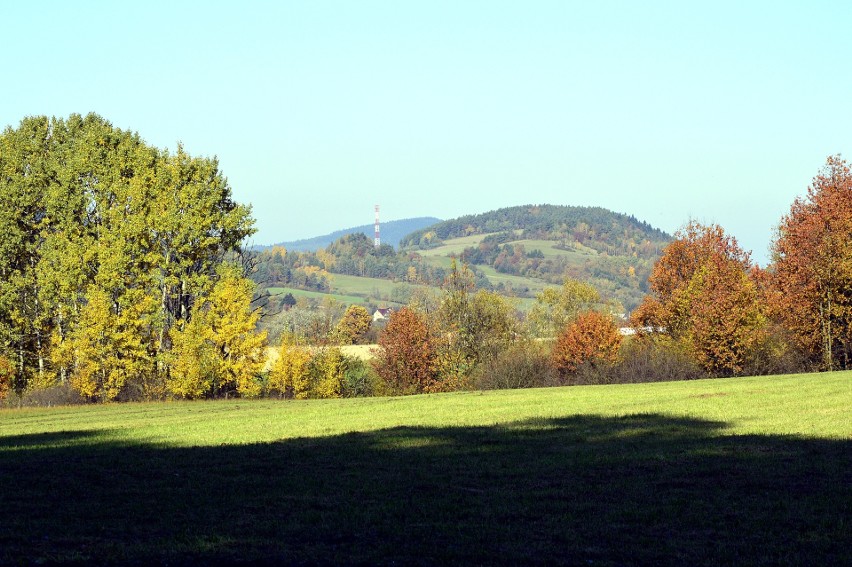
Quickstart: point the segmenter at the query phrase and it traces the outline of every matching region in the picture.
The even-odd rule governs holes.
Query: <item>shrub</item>
[[[20,407],[45,407],[71,405],[77,405],[89,403],[84,397],[68,383],[64,383],[44,388],[26,390],[20,393],[20,396],[9,397],[4,401],[5,405],[14,405]]]
[[[276,392],[283,397],[302,399],[309,397],[311,388],[309,372],[309,366],[312,356],[310,351],[307,347],[299,346],[291,336],[285,335],[281,342],[278,353],[278,357],[271,367],[267,380],[267,388],[269,392]]]
[[[424,317],[409,308],[403,308],[392,314],[385,328],[379,338],[379,348],[373,363],[375,370],[386,385],[390,393],[407,394],[420,393],[428,390],[436,383],[436,357],[433,338]]]
[[[322,398],[338,398],[342,396],[344,389],[344,383],[348,360],[341,352],[339,348],[323,348],[312,357],[309,364],[309,373],[311,384],[311,397]]]
[[[595,373],[587,371],[578,373],[583,383],[637,383],[686,380],[704,378],[706,374],[684,345],[666,336],[650,336],[632,337],[625,341],[622,347],[618,363],[604,375],[599,375],[595,381]]]
[[[514,344],[500,353],[497,357],[482,364],[475,373],[475,386],[480,389],[512,389],[551,386],[559,382],[550,358],[549,348],[542,341],[529,341],[525,340]]]
[[[794,373],[811,372],[818,370],[818,366],[814,364],[812,356],[799,344],[795,341],[790,333],[775,325],[771,325],[763,340],[750,352],[743,366],[743,375],[753,375],[790,374]]]
[[[617,360],[622,338],[617,327],[611,317],[594,311],[589,311],[580,314],[573,322],[568,325],[558,337],[552,353],[553,365],[563,378],[575,373],[583,364],[595,368],[599,366],[612,366]]]
[[[374,370],[371,365],[361,359],[346,357],[348,362],[344,374],[342,397],[367,397],[380,395],[384,392],[383,383],[381,379]]]

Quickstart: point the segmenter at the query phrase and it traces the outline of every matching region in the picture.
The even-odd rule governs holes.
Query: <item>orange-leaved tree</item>
[[[751,276],[753,272],[749,254],[741,249],[736,240],[717,225],[705,226],[692,221],[677,233],[655,266],[649,281],[651,293],[633,314],[631,323],[640,330],[662,333],[683,344],[706,371],[718,375],[734,375],[742,372],[757,344],[763,339],[766,320],[757,285]]]
[[[433,336],[424,317],[412,309],[403,308],[392,314],[386,326],[379,337],[377,353],[373,363],[376,371],[392,392],[403,394],[419,393],[431,390],[436,384],[436,355]]]
[[[796,198],[789,213],[782,220],[773,247],[774,261],[773,286],[777,292],[776,314],[804,350],[826,370],[852,367],[852,176],[849,165],[838,156],[832,156],[808,188],[806,198]]]
[[[588,364],[595,366],[613,365],[617,360],[619,349],[622,341],[622,337],[612,317],[596,311],[587,311],[579,314],[573,322],[569,323],[559,335],[553,349],[552,358],[553,363],[559,373],[563,376],[576,372],[581,365]]]

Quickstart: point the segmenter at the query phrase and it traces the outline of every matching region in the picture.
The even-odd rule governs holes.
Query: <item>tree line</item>
[[[363,306],[335,306],[322,321],[287,321],[276,338],[278,356],[268,362],[266,332],[257,330],[260,312],[249,275],[256,267],[240,245],[254,230],[249,208],[233,201],[230,188],[215,159],[190,156],[180,145],[175,152],[154,148],[96,115],[65,118],[30,117],[0,137],[0,396],[62,388],[88,401],[236,396],[327,397],[434,392],[462,389],[655,380],[850,368],[852,349],[852,176],[847,162],[834,155],[780,222],[771,266],[761,270],[722,227],[688,223],[663,250],[648,279],[648,294],[631,316],[629,334],[615,315],[618,310],[587,282],[565,277],[561,286],[538,293],[529,311],[522,312],[510,298],[477,285],[477,274],[462,262],[441,271],[441,289],[412,288],[408,302],[378,329]],[[366,237],[354,235],[316,253],[295,255],[272,249],[276,260],[265,265],[321,276],[322,270],[350,262],[358,271],[369,265],[388,265],[412,283],[436,277],[387,247],[376,249]],[[378,344],[369,362],[346,355],[338,346],[364,342],[373,336]],[[496,242],[487,252],[508,257],[508,249]]]

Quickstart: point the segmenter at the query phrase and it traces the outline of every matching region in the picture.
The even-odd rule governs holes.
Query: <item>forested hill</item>
[[[646,242],[654,248],[669,241],[671,236],[632,216],[613,212],[600,207],[585,207],[546,205],[526,205],[500,209],[480,214],[468,215],[438,223],[409,234],[401,242],[401,247],[429,248],[438,245],[444,240],[472,235],[514,231],[518,238],[550,240],[568,242],[575,241],[603,252],[609,247],[619,252],[631,250]]]
[[[307,251],[316,251],[325,248],[342,237],[351,234],[364,234],[372,239],[374,234],[374,225],[370,224],[337,231],[324,235],[311,238],[277,244],[288,250],[300,252]],[[414,218],[385,222],[381,223],[381,241],[394,247],[398,247],[401,240],[406,236],[425,227],[440,223],[441,219],[433,217],[420,217]],[[270,246],[256,246],[260,250],[272,247]]]

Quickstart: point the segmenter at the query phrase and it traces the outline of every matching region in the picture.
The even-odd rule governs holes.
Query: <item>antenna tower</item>
[[[380,239],[380,234],[379,211],[379,205],[375,205],[375,231],[374,244],[376,248],[380,247],[381,242]]]

